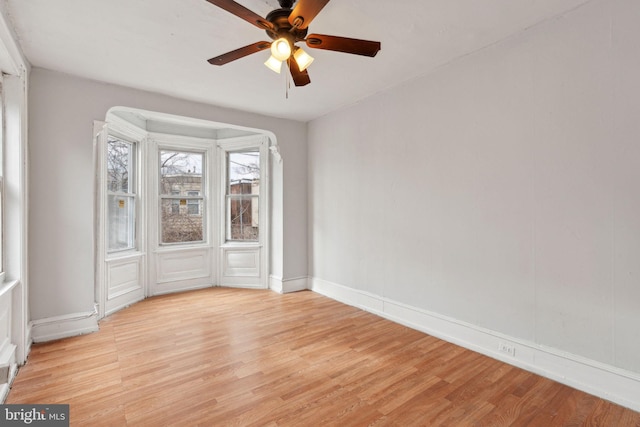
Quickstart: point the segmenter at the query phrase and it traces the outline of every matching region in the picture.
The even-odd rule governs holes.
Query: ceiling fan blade
[[[274,30],[273,24],[267,21],[252,11],[232,0],[205,0],[210,3],[233,14],[242,19],[264,30]]]
[[[299,67],[296,61],[291,58],[289,58],[287,62],[294,82],[296,86],[304,86],[310,83],[310,78],[307,70],[300,71]]]
[[[261,41],[226,53],[208,60],[209,64],[221,66],[233,61],[269,48],[271,44],[269,42]]]
[[[330,0],[298,0],[297,4],[289,16],[288,20],[290,24],[300,29],[306,29],[315,17],[324,7]]]
[[[307,36],[306,41],[307,45],[311,48],[322,49],[373,57],[376,55],[381,48],[381,43],[376,41],[372,41],[335,36],[318,34],[312,34]]]

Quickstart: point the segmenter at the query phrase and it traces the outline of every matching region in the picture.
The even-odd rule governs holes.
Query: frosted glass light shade
[[[299,67],[300,71],[304,71],[305,69],[309,67],[314,60],[314,58],[312,57],[306,52],[301,48],[297,48],[294,54],[294,58]]]
[[[289,41],[284,38],[279,38],[272,43],[271,48],[271,52],[273,57],[280,61],[285,61],[290,57],[291,53],[291,46],[289,43]]]
[[[279,60],[272,55],[264,64],[269,68],[274,71],[274,72],[279,73],[281,72],[282,62],[283,61]]]

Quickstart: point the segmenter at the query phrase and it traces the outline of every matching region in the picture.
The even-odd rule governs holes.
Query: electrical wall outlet
[[[504,342],[500,342],[498,345],[498,350],[502,353],[508,354],[509,355],[513,357],[515,357],[515,348],[514,346]]]

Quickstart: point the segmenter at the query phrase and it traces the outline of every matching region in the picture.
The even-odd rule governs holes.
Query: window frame
[[[157,187],[156,192],[158,200],[157,233],[157,247],[171,247],[191,245],[204,245],[208,244],[208,223],[210,214],[206,208],[208,201],[208,188],[207,184],[208,168],[208,151],[196,146],[186,146],[179,143],[171,144],[163,143],[158,145],[156,154],[157,176]],[[202,158],[200,176],[201,178],[199,196],[194,196],[180,194],[176,195],[173,190],[169,190],[171,194],[162,194],[162,152],[176,152],[190,154],[199,154]],[[179,212],[183,199],[185,202],[186,216],[197,216],[201,217],[202,235],[202,239],[182,242],[163,242],[163,201],[170,201],[172,214],[177,201]],[[199,202],[199,214],[189,214],[189,206],[191,201],[195,201]]]
[[[230,156],[233,154],[240,154],[257,152],[261,163],[262,157],[258,146],[254,149],[231,150],[225,151],[225,166],[226,174],[224,190],[225,200],[224,210],[225,212],[225,242],[260,242],[260,220],[259,216],[261,195],[259,190],[258,194],[250,193],[233,193],[231,190],[234,182],[230,179]],[[249,209],[254,210],[254,203],[257,202],[258,210],[258,217],[257,238],[253,239],[245,239],[233,238],[232,233],[232,229],[233,223],[231,219],[234,201],[239,203],[242,211],[245,201],[250,201]],[[241,186],[245,184],[241,178],[238,183]],[[246,183],[253,187],[254,181],[250,181]],[[240,211],[239,215],[242,221],[244,213]],[[259,172],[258,183],[260,182],[261,171]],[[252,222],[254,220],[252,215]]]
[[[140,189],[139,185],[140,177],[139,178],[140,165],[139,161],[140,155],[140,141],[137,141],[133,138],[125,136],[121,133],[109,128],[106,133],[104,156],[105,180],[104,179],[105,191],[105,237],[105,247],[107,257],[128,252],[134,252],[139,250],[140,229],[139,214],[139,197]],[[109,239],[110,233],[109,197],[125,199],[129,201],[129,206],[133,205],[132,212],[132,217],[128,224],[129,231],[131,238],[131,245],[125,248],[111,248]],[[120,191],[112,191],[109,185],[108,173],[109,149],[111,138],[115,139],[121,142],[129,145],[128,168],[128,192]]]
[[[269,140],[262,136],[241,138],[218,141],[220,173],[219,195],[221,215],[219,219],[220,225],[220,241],[221,247],[248,247],[263,246],[269,232],[266,228],[269,220],[268,211],[268,199],[269,195],[268,184],[268,169],[269,165],[268,146]],[[258,214],[258,239],[230,239],[230,225],[229,218],[230,214],[229,191],[229,172],[228,153],[258,152],[260,157],[260,171],[259,175],[260,189],[258,194],[248,194],[232,196],[238,198],[257,198]]]

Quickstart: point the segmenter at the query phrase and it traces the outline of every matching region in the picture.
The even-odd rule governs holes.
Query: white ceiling
[[[270,53],[263,51],[219,67],[208,64],[207,59],[260,40],[270,40],[263,31],[204,0],[2,0],[26,57],[34,66],[201,102],[279,117],[307,121],[428,72],[443,64],[494,43],[592,0],[332,0],[310,24],[310,32],[382,41],[382,49],[375,58],[364,57],[314,49],[305,49],[317,59],[308,70],[312,84],[299,88],[293,86],[287,91],[286,73],[276,74],[262,65]],[[241,4],[262,16],[279,7],[277,0],[236,0]]]

